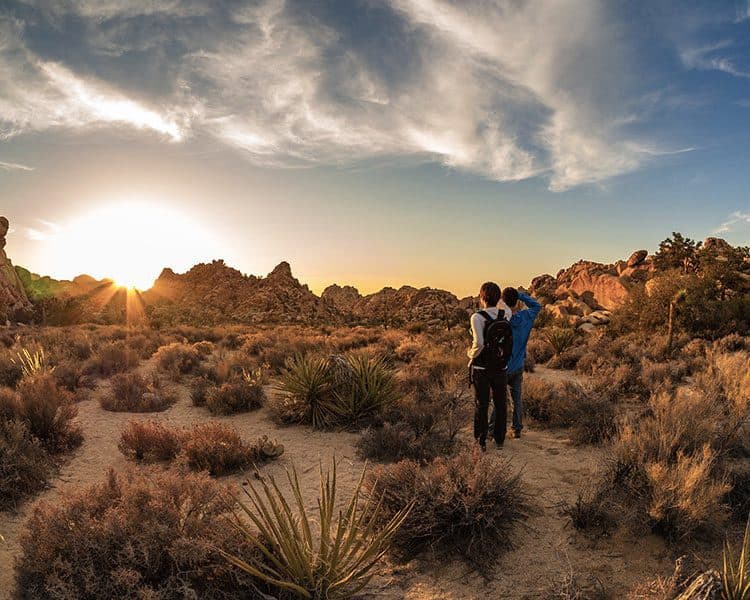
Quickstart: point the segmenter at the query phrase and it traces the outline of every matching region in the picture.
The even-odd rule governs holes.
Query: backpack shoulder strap
[[[491,322],[495,320],[484,310],[481,310],[476,313],[480,315],[486,320],[486,321]]]

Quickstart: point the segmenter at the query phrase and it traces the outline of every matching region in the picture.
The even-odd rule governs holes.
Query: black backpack
[[[481,366],[489,370],[498,371],[506,370],[511,357],[513,342],[513,337],[511,325],[505,317],[503,311],[499,311],[498,318],[493,319],[486,311],[482,310],[477,313],[485,319],[483,334],[484,340],[484,346],[480,354],[474,359],[473,364],[477,366]]]

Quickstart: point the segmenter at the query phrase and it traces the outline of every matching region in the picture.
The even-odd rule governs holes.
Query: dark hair
[[[480,287],[479,298],[489,307],[495,307],[499,303],[501,296],[501,291],[499,286],[493,282],[486,282]]]
[[[519,294],[517,289],[512,287],[506,287],[502,292],[502,298],[506,305],[510,308],[514,308],[517,303],[519,298]]]

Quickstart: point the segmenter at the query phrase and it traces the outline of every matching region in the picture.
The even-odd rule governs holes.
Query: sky
[[[0,0],[0,212],[12,222],[6,251],[16,264],[63,279],[83,272],[146,288],[165,266],[181,272],[198,262],[219,258],[247,273],[262,275],[286,259],[297,277],[317,292],[335,281],[370,293],[386,285],[434,286],[466,296],[487,279],[506,285],[526,284],[539,273],[554,273],[581,258],[611,263],[642,247],[652,251],[674,230],[698,239],[716,234],[737,245],[750,245],[750,8],[748,1],[601,0]]]

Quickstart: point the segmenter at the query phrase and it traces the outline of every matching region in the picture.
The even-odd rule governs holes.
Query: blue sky
[[[6,0],[0,4],[0,209],[14,223],[8,251],[16,263],[64,278],[83,271],[120,278],[119,268],[148,281],[165,265],[182,271],[196,261],[221,257],[246,272],[263,274],[283,259],[317,292],[330,282],[351,283],[369,292],[385,285],[434,285],[466,295],[487,278],[515,285],[583,258],[610,262],[640,247],[652,249],[674,229],[697,238],[718,234],[736,244],[750,245],[750,5],[744,0],[721,2],[550,0],[443,1],[439,0],[254,1],[142,0]],[[81,230],[84,225],[107,232],[103,239]],[[131,207],[126,218],[111,206]]]

